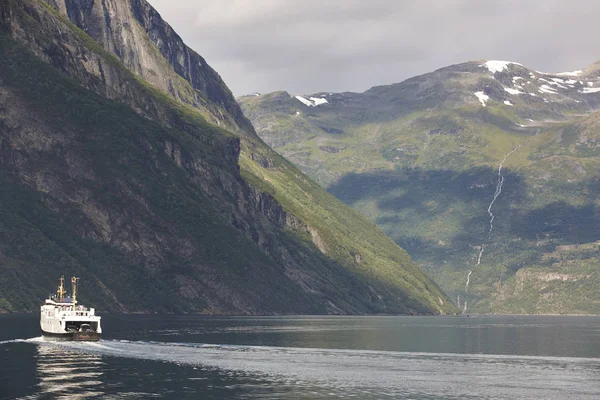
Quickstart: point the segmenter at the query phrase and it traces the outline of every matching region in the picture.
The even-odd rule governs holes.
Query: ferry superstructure
[[[101,325],[101,317],[95,315],[95,309],[86,307],[77,303],[77,289],[79,278],[75,277],[71,277],[72,287],[72,297],[65,297],[66,291],[64,288],[64,277],[61,277],[59,286],[56,294],[49,297],[41,307],[40,325],[43,336],[54,339],[63,340],[88,341],[98,341],[102,332]]]

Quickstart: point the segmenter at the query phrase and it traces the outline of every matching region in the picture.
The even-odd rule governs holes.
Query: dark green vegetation
[[[199,312],[216,314],[305,313],[443,313],[455,310],[440,289],[411,261],[407,254],[366,219],[321,189],[259,139],[217,74],[192,52],[144,1],[118,1],[113,11],[102,2],[48,1],[9,1],[0,5],[0,311],[34,311],[62,274],[82,277],[82,300],[103,310],[138,312]],[[197,65],[191,71],[176,62],[185,56]],[[114,19],[95,18],[97,12],[110,12]],[[167,88],[144,78],[157,75]],[[119,53],[136,56],[118,59]],[[138,55],[139,48],[152,51]],[[117,41],[125,35],[131,40]]]
[[[364,93],[317,94],[303,97],[325,98],[329,103],[308,107],[286,92],[241,97],[239,102],[263,139],[340,199],[376,223],[426,269],[455,301],[467,299],[472,312],[522,313],[600,313],[600,178],[600,114],[594,112],[600,105],[598,64],[590,66],[578,76],[539,73],[515,64],[506,64],[502,70],[491,72],[483,62],[472,62],[449,67],[393,85],[372,88]],[[502,178],[502,190],[491,208],[495,218],[490,236],[490,216],[487,211]],[[469,270],[473,270],[467,292],[465,287]],[[479,266],[477,262],[482,244],[484,249]],[[475,95],[480,91],[485,105]],[[501,178],[497,170],[502,162]]]

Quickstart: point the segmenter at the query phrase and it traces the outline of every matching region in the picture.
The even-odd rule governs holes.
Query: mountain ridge
[[[599,284],[595,266],[600,258],[593,245],[600,237],[598,230],[590,223],[598,213],[596,180],[599,163],[597,122],[600,117],[600,83],[597,69],[588,67],[582,72],[544,74],[515,63],[483,60],[456,64],[394,84],[374,87],[362,93],[322,93],[301,96],[305,98],[322,96],[328,103],[309,107],[284,92],[237,98],[243,109],[265,141],[336,196],[375,222],[413,256],[463,308],[466,297],[473,312],[544,313],[600,313],[600,301],[591,289]],[[591,246],[584,253],[571,246],[585,244]],[[490,237],[490,208],[495,217]],[[576,276],[589,276],[584,286]],[[484,249],[481,265],[477,261],[483,245]],[[562,282],[555,276],[571,277]]]

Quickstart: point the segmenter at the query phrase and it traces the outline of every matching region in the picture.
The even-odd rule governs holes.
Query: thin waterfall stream
[[[493,197],[487,209],[487,211],[490,217],[489,228],[487,236],[485,240],[481,245],[478,256],[476,266],[479,266],[485,249],[486,242],[490,240],[494,226],[493,224],[495,217],[492,211],[492,207],[502,192],[502,190],[504,183],[504,177],[502,174],[502,168],[508,157],[520,148],[522,143],[520,143],[505,155],[498,167],[497,174],[498,179]],[[473,272],[473,268],[468,272],[465,287],[465,299],[463,313],[467,313],[468,307],[468,292],[471,275]]]

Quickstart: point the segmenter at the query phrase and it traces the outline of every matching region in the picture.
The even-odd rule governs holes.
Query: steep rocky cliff
[[[102,1],[86,0],[49,0],[48,3],[84,31],[106,50],[119,58],[125,67],[155,87],[184,103],[202,111],[204,116],[212,122],[231,130],[244,129],[251,129],[249,122],[244,118],[231,93],[220,77],[206,62],[202,57],[184,44],[182,40],[175,32],[146,1],[136,1],[106,0]]]
[[[224,83],[199,55],[192,51],[144,0],[8,0],[0,3],[0,214],[0,310],[33,310],[61,273],[82,275],[85,294],[103,309],[129,311],[185,311],[211,313],[440,313],[454,310],[443,293],[414,264],[404,252],[368,222],[319,188],[264,144],[247,121]]]

